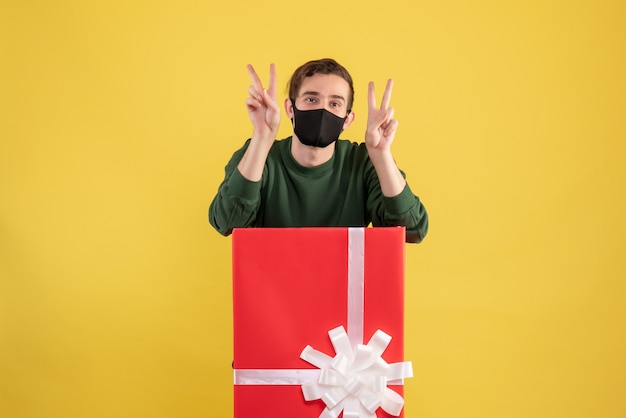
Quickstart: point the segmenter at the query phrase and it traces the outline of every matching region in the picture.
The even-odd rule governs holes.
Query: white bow
[[[318,418],[337,418],[343,410],[343,418],[376,418],[375,412],[379,407],[393,416],[400,416],[405,400],[398,393],[387,387],[388,383],[394,380],[401,380],[413,376],[411,361],[388,364],[381,356],[391,341],[391,336],[380,330],[376,331],[367,345],[357,344],[354,351],[343,325],[328,332],[336,354],[333,358],[307,345],[299,357],[320,369],[319,379],[302,384],[303,397],[308,401],[320,399],[327,405]]]

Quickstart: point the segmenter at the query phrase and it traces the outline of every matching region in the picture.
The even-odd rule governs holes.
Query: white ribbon
[[[347,308],[348,316],[347,321],[348,335],[353,348],[358,344],[362,344],[364,339],[363,325],[364,303],[364,268],[365,246],[365,232],[364,228],[348,228],[348,293]]]
[[[301,388],[306,401],[321,399],[327,405],[319,418],[337,418],[342,411],[344,417],[376,418],[375,410],[379,408],[394,416],[399,416],[404,404],[402,396],[387,387],[389,381],[413,377],[411,362],[401,362],[389,364],[381,357],[392,337],[380,330],[376,331],[366,346],[359,343],[353,351],[344,327],[340,326],[328,332],[336,354],[333,358],[307,345],[299,357],[321,369],[318,380],[304,383]]]
[[[343,412],[343,418],[376,418],[375,411],[379,408],[394,416],[399,416],[404,404],[402,396],[387,387],[388,384],[396,385],[403,384],[403,379],[413,376],[411,362],[400,362],[389,364],[381,357],[392,337],[380,330],[376,331],[367,345],[363,345],[364,279],[364,228],[348,228],[348,333],[342,325],[328,332],[336,354],[331,357],[307,345],[299,356],[320,370],[310,369],[234,369],[234,383],[240,385],[290,385],[301,384],[304,397],[307,401],[320,399],[327,405],[318,418],[336,418]]]

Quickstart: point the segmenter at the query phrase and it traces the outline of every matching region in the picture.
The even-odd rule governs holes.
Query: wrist
[[[259,130],[255,129],[252,134],[251,142],[257,144],[257,145],[262,144],[269,148],[273,143],[276,138],[276,135],[278,130],[268,129]]]
[[[370,159],[374,165],[379,164],[393,163],[395,165],[391,151],[389,148],[381,148],[369,145],[366,141],[366,148],[368,152]]]

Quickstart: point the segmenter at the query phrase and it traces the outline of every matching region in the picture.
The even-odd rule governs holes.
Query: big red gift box
[[[237,382],[237,372],[254,371],[262,376],[265,371],[292,371],[317,369],[300,358],[300,353],[308,345],[332,357],[336,354],[327,332],[340,326],[346,328],[351,340],[365,344],[379,328],[393,338],[381,357],[388,363],[404,362],[404,259],[405,231],[403,227],[384,228],[256,228],[234,229],[232,241],[234,348],[234,418],[317,418],[325,407],[321,400],[305,401],[300,384],[275,383],[270,376],[253,384]],[[348,287],[348,275],[359,275],[361,290],[357,291],[357,303]],[[377,417],[392,417],[380,408],[376,411]],[[402,395],[402,385],[389,385],[390,388]],[[348,319],[357,318],[357,327]],[[353,244],[356,239],[361,239],[360,245]]]

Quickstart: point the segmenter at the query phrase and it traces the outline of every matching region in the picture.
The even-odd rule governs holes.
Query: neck
[[[291,145],[291,151],[292,155],[298,164],[305,167],[316,167],[330,160],[334,152],[335,146],[335,142],[324,148],[303,145],[294,133]]]

